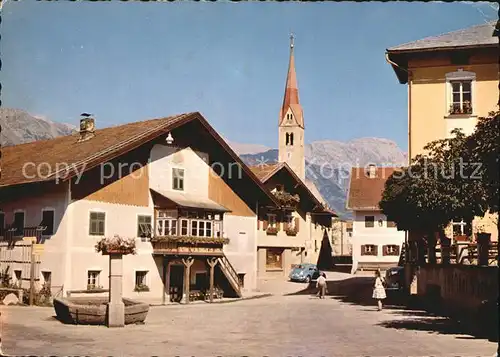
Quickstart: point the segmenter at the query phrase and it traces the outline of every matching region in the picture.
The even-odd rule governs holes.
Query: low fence
[[[497,301],[498,292],[498,267],[452,264],[448,265],[436,264],[425,264],[419,268],[418,273],[417,294],[429,303],[439,305],[449,311],[469,314],[477,312],[485,302]]]

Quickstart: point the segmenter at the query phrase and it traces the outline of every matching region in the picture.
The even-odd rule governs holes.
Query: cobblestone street
[[[3,307],[2,343],[4,352],[8,355],[32,355],[153,356],[243,356],[364,356],[494,356],[497,348],[495,343],[465,335],[457,335],[452,324],[441,318],[431,317],[418,311],[392,310],[377,312],[374,307],[349,304],[330,297],[320,300],[306,294],[284,296],[277,295],[265,298],[221,304],[199,304],[187,306],[172,306],[152,307],[145,325],[131,325],[119,330],[102,327],[64,325],[54,319],[53,308]]]

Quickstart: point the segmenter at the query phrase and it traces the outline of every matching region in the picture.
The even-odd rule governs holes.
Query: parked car
[[[388,290],[399,290],[403,289],[404,285],[404,267],[398,266],[396,267],[392,267],[386,270],[385,277],[385,289]]]
[[[319,270],[315,264],[305,263],[306,264],[301,264],[292,269],[289,275],[289,278],[291,281],[295,281],[308,283],[313,280],[316,280],[319,276]]]

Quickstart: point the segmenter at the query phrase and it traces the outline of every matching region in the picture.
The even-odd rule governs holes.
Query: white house
[[[382,196],[386,179],[397,169],[389,167],[377,168],[372,164],[366,168],[353,167],[351,173],[347,204],[347,209],[353,211],[352,250],[352,256],[353,260],[352,273],[361,270],[385,269],[398,264],[405,236],[404,231],[398,231],[394,223],[385,217],[378,206]]]
[[[124,297],[164,301],[186,298],[191,292],[207,289],[210,258],[218,262],[215,268],[215,282],[226,294],[239,296],[256,288],[258,206],[277,206],[276,198],[238,157],[198,112],[133,123],[94,131],[94,118],[82,119],[80,132],[74,135],[4,148],[2,154],[2,174],[0,180],[0,269],[9,271],[14,281],[28,286],[30,278],[29,258],[27,238],[34,237],[39,258],[35,275],[37,285],[49,284],[54,295],[76,290],[108,289],[108,258],[95,251],[95,243],[103,237],[116,235],[137,238],[137,254],[124,257]]]

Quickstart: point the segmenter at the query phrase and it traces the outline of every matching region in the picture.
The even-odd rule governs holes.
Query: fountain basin
[[[107,311],[108,297],[97,297],[81,297],[53,298],[53,304],[57,318],[62,322],[68,324],[95,325],[107,325]],[[144,303],[130,299],[122,298],[125,308],[125,324],[143,323],[147,316],[149,309],[149,304]]]

